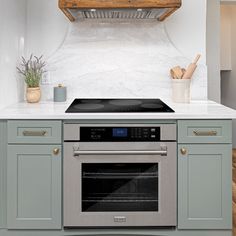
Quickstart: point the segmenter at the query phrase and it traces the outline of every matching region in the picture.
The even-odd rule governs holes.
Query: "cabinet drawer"
[[[180,120],[182,121],[178,121],[178,142],[181,143],[232,143],[232,121],[230,120]]]
[[[61,121],[8,121],[8,143],[15,143],[24,144],[22,143],[32,144],[61,143]]]

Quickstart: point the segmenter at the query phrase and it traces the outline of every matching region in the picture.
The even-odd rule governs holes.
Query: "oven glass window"
[[[128,211],[158,211],[158,163],[118,163],[114,164],[108,163],[101,164],[95,163],[82,164],[82,212],[99,212]]]

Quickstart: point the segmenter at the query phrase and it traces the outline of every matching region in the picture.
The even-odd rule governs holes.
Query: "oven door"
[[[122,143],[73,143],[71,142],[64,145],[64,227],[123,227],[136,226],[140,227],[149,226],[176,226],[176,142],[156,142],[148,143],[144,142]]]

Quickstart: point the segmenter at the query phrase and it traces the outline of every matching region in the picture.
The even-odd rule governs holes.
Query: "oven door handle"
[[[74,151],[74,156],[76,157],[80,155],[156,155],[167,156],[167,150],[152,150],[146,151],[148,150],[142,151],[137,150],[127,151],[117,151],[113,150],[105,151],[84,151],[80,150],[82,151]]]

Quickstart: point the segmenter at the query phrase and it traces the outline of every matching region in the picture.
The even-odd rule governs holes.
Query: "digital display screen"
[[[124,137],[127,137],[128,135],[128,128],[113,128],[112,131],[112,136],[115,137],[122,137],[120,138]]]

